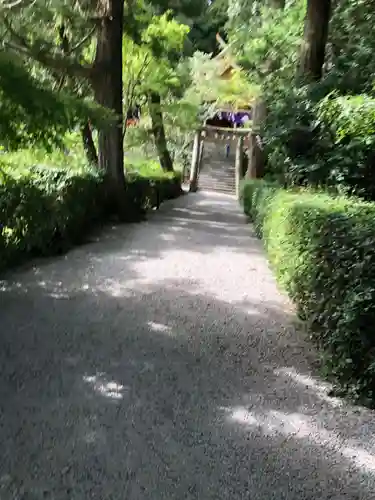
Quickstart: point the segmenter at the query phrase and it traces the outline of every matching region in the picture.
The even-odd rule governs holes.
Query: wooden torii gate
[[[194,192],[198,189],[198,176],[202,165],[204,148],[204,140],[208,139],[216,141],[236,141],[235,177],[236,195],[239,198],[239,192],[240,180],[245,176],[251,178],[262,177],[264,161],[260,138],[259,134],[256,131],[263,118],[264,110],[255,99],[251,105],[252,121],[250,122],[253,128],[228,128],[204,124],[205,125],[196,130],[189,178],[189,191]],[[237,64],[232,56],[230,46],[223,41],[219,34],[217,34],[217,41],[222,50],[218,55],[213,58],[217,63],[218,67],[218,75],[221,80],[230,80],[235,71],[241,71],[241,69]],[[243,154],[244,146],[248,146],[248,167],[246,172],[243,171]],[[232,106],[224,112],[242,112],[249,113],[250,107],[246,109],[236,109],[238,106]]]
[[[251,128],[227,128],[205,125],[198,129],[195,134],[190,172],[189,187],[189,192],[196,192],[198,188],[198,180],[199,172],[202,166],[204,151],[204,139],[210,139],[219,142],[236,140],[235,171],[235,186],[237,199],[239,198],[240,190],[240,182],[243,177],[253,178],[257,177],[257,173],[254,168],[255,163],[253,158],[259,148],[258,144],[257,135]],[[244,173],[243,162],[243,158],[244,146],[247,146],[249,150],[249,159],[247,171]]]

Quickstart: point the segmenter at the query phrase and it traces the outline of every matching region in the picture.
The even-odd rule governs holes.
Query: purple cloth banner
[[[236,113],[230,112],[223,112],[218,114],[220,119],[228,120],[229,121],[238,126],[239,125],[244,125],[247,121],[251,120],[251,113],[250,111],[248,112],[240,112]]]

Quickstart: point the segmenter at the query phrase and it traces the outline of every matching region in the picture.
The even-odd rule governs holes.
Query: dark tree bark
[[[149,108],[152,124],[152,130],[154,137],[155,143],[161,166],[163,170],[169,172],[173,172],[173,162],[170,154],[168,148],[165,133],[162,111],[161,110],[161,99],[159,93],[151,92],[148,97],[149,103]]]
[[[91,128],[89,122],[86,122],[81,129],[81,133],[83,145],[88,163],[98,167],[98,156],[92,134]]]
[[[99,12],[100,20],[92,82],[96,102],[114,112],[115,120],[99,129],[99,138],[98,142],[99,148],[98,161],[99,167],[106,173],[107,192],[112,208],[117,211],[120,216],[125,216],[125,183],[123,137],[123,93],[122,70],[122,49],[124,0],[101,0]]]
[[[99,166],[106,174],[108,199],[112,201],[113,207],[121,217],[126,206],[124,193],[126,185],[125,180],[123,146],[123,99],[122,64],[122,47],[124,12],[124,0],[97,0],[97,11],[95,19],[98,28],[95,60],[93,65],[84,65],[77,59],[65,56],[70,42],[63,24],[59,27],[60,47],[64,53],[64,57],[40,49],[39,44],[30,44],[26,38],[14,30],[11,23],[7,21],[6,25],[15,41],[9,45],[24,57],[29,57],[58,74],[89,81],[93,89],[96,102],[114,113],[116,119],[99,130],[99,149],[98,162]]]
[[[321,80],[322,74],[322,70],[325,60],[326,47],[328,34],[329,23],[331,15],[331,0],[308,0],[307,7],[304,30],[304,37],[302,46],[298,77],[302,83],[307,83]]]

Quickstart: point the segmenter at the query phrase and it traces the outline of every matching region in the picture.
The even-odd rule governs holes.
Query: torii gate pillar
[[[191,166],[190,173],[190,185],[189,192],[196,192],[198,185],[198,176],[201,157],[202,154],[201,149],[202,138],[201,131],[197,131],[195,134],[194,141]]]

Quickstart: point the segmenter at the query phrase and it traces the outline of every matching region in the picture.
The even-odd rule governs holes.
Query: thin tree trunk
[[[298,73],[298,77],[303,83],[307,83],[320,80],[322,76],[322,70],[325,60],[326,47],[328,35],[328,31],[331,14],[331,0],[308,0],[307,7],[304,30],[304,38],[302,44],[300,63]]]
[[[108,197],[113,209],[117,211],[120,216],[125,216],[124,212],[126,208],[125,199],[125,187],[126,189],[124,166],[123,133],[123,93],[122,70],[122,46],[123,26],[124,4],[123,0],[102,0],[100,5],[99,14],[101,18],[97,42],[95,65],[96,70],[93,79],[93,84],[96,101],[101,105],[113,111],[116,119],[99,130],[99,148],[98,161],[99,167],[106,173],[107,189]]]
[[[95,144],[93,140],[91,129],[89,121],[85,121],[87,122],[81,127],[81,135],[84,149],[88,163],[98,167],[98,157]],[[63,21],[58,28],[60,43],[60,47],[63,52],[68,57],[71,45],[69,37],[67,33],[65,24]],[[60,77],[62,76],[55,72],[55,77],[58,82],[59,79],[61,83],[66,80],[67,76]]]
[[[154,137],[155,143],[161,166],[163,170],[169,172],[173,172],[173,162],[170,154],[168,148],[165,133],[162,111],[161,110],[161,99],[159,94],[152,91],[149,95],[149,108],[152,124],[152,130]]]
[[[253,132],[251,135],[250,141],[248,171],[247,176],[252,176],[256,178],[262,178],[264,175],[266,160],[261,144],[260,130],[265,122],[267,115],[267,111],[265,103],[262,98],[258,98],[254,103],[252,121]]]
[[[98,167],[98,156],[95,144],[93,139],[92,134],[91,128],[89,122],[87,122],[82,126],[81,132],[82,140],[87,160],[91,164]]]

